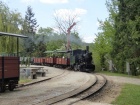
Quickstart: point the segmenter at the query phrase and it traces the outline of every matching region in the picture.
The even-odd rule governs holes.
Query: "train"
[[[86,50],[79,49],[66,51],[49,51],[45,53],[49,54],[47,53],[53,53],[53,56],[47,57],[34,57],[32,63],[32,64],[37,65],[47,65],[57,67],[61,67],[65,68],[68,67],[73,70],[76,71],[91,72],[95,70],[95,66],[93,62],[92,55],[91,51],[90,53],[89,50],[89,46],[86,46]],[[61,57],[56,55],[59,55],[57,54],[61,55]],[[65,55],[67,56],[64,56]]]

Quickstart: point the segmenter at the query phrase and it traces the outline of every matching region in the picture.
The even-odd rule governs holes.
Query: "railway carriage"
[[[56,59],[56,66],[66,67],[70,65],[70,62],[69,58],[63,58],[65,57],[59,58],[61,57],[57,58]]]
[[[0,66],[1,67],[0,74],[0,81],[1,91],[2,91],[4,92],[7,84],[10,91],[12,91],[15,87],[16,84],[18,84],[19,76],[19,57],[0,57],[0,63],[1,61]]]
[[[8,86],[8,89],[11,91],[13,91],[13,90],[17,85],[20,77],[19,74],[20,70],[19,63],[20,65],[20,60],[18,56],[18,50],[19,38],[18,40],[19,36],[21,38],[27,38],[27,36],[15,34],[9,33],[0,32],[0,36],[6,36],[17,37],[17,56],[9,56],[11,55],[7,56],[0,56],[0,92],[4,92]]]
[[[45,59],[45,65],[49,65],[52,66],[56,64],[56,58],[54,57],[47,57],[43,58]]]

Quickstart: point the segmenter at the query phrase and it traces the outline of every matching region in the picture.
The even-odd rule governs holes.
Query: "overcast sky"
[[[55,27],[54,14],[55,11],[59,11],[61,14],[65,14],[68,11],[73,11],[71,12],[80,14],[79,20],[80,20],[79,24],[78,25],[78,31],[80,35],[81,38],[86,42],[93,42],[94,38],[96,37],[95,34],[96,33],[98,32],[98,19],[100,20],[104,20],[108,17],[108,13],[105,4],[106,0],[1,0],[4,2],[8,5],[11,10],[18,10],[18,12],[21,12],[23,17],[25,16],[25,11],[27,10],[27,6],[30,5],[32,8],[38,23],[40,27],[44,27],[45,28],[50,27],[54,28]]]

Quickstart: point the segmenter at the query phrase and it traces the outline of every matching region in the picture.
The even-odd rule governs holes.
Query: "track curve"
[[[39,103],[36,104],[39,105],[49,105],[60,101],[73,96],[77,94],[82,93],[80,92],[86,90],[86,89],[91,87],[91,85],[96,83],[96,77],[92,75],[91,74],[87,82],[83,84],[79,87],[75,89],[64,94],[60,95],[59,96],[48,99],[43,102]]]
[[[15,105],[32,105],[36,104],[37,105],[42,104],[46,105],[46,100],[49,105],[48,100],[51,100],[55,98],[58,100],[58,98],[59,96],[63,96],[63,98],[61,97],[61,100],[66,97],[64,97],[64,94],[67,94],[67,97],[73,96],[72,95],[77,94],[74,92],[80,92],[80,89],[78,88],[82,88],[84,89],[83,90],[89,87],[93,84],[94,81],[91,79],[89,78],[93,78],[96,76],[89,76],[89,74],[80,72],[68,71],[66,71],[63,75],[63,76],[58,77],[51,79],[47,81],[46,81],[31,85],[22,87],[21,88],[17,88],[15,91],[11,92],[8,91],[3,94],[0,94],[0,99],[1,105],[10,105],[8,104]],[[89,80],[91,84],[90,84],[83,88],[83,86],[85,86],[85,84],[89,82]],[[55,102],[50,101],[50,104]],[[71,95],[69,96],[70,95],[66,93],[71,93]]]
[[[69,98],[59,102],[53,105],[73,105],[73,104],[78,102],[79,101],[87,98],[91,96],[92,95],[93,95],[99,91],[104,87],[107,82],[107,80],[104,76],[100,75],[96,75],[97,79],[96,83],[92,85],[89,89],[87,89],[84,91],[75,96]]]

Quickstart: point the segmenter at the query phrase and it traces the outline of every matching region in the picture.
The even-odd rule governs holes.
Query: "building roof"
[[[43,53],[67,53],[71,51],[65,51],[55,50],[53,51],[46,51]]]
[[[27,36],[18,34],[8,33],[4,32],[0,32],[0,36],[7,36],[18,37],[25,38],[29,38]]]

